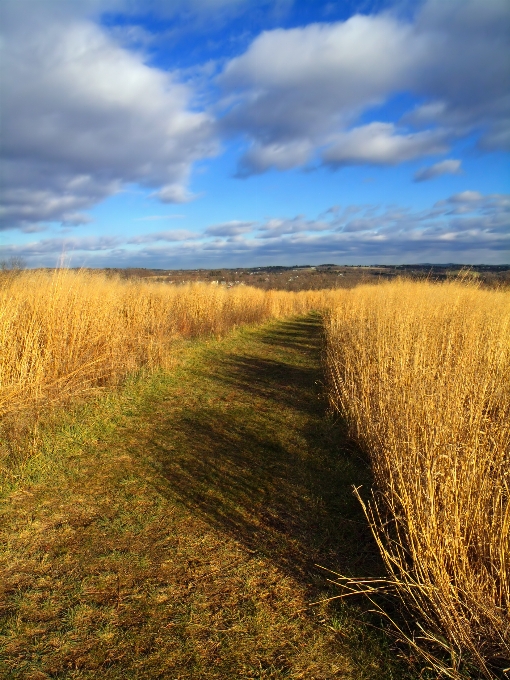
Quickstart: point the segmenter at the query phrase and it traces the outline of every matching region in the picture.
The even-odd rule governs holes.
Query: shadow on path
[[[352,484],[370,486],[368,465],[346,439],[340,423],[326,413],[326,404],[321,394],[321,326],[318,317],[310,316],[302,319],[276,323],[262,329],[241,334],[234,340],[211,352],[201,364],[193,367],[178,395],[158,407],[143,445],[145,459],[156,474],[153,482],[161,494],[176,498],[219,528],[228,532],[249,550],[265,555],[305,584],[324,586],[324,574],[316,564],[350,575],[368,575],[382,572],[378,554],[360,507],[352,493]]]

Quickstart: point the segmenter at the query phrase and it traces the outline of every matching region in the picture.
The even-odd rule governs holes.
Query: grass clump
[[[351,433],[370,454],[377,490],[365,509],[389,574],[389,585],[395,587],[421,623],[418,637],[409,640],[444,674],[458,678],[464,663],[472,665],[488,678],[510,664],[510,297],[509,292],[484,290],[458,283],[438,284],[398,282],[376,287],[363,286],[345,293],[343,301],[329,316],[326,323],[327,351],[331,402],[347,419]],[[448,662],[440,654],[445,651],[451,656]]]

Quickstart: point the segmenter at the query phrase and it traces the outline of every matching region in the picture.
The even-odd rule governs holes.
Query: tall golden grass
[[[324,293],[295,293],[268,291],[242,286],[230,288],[201,284],[179,286],[141,281],[124,281],[95,273],[80,272],[62,269],[53,273],[37,272],[6,273],[0,281],[0,414],[19,410],[37,403],[60,400],[93,387],[118,383],[125,375],[142,367],[153,368],[164,366],[172,356],[172,342],[177,338],[189,338],[207,335],[220,335],[238,325],[259,322],[272,318],[304,313],[323,304]]]
[[[338,291],[276,292],[242,286],[230,288],[200,284],[179,286],[141,281],[124,281],[94,273],[63,271],[8,273],[0,280],[0,414],[17,414],[27,407],[59,401],[98,386],[113,385],[141,367],[153,369],[171,364],[176,339],[223,334],[236,326],[319,310],[332,310],[324,317],[331,402],[345,415],[352,433],[371,455],[377,489],[366,511],[392,581],[422,623],[422,640],[415,643],[434,664],[433,644],[452,652],[452,661],[442,669],[455,678],[465,656],[472,658],[489,678],[492,664],[500,664],[510,656],[510,294],[457,283],[437,284],[402,282]]]
[[[492,668],[510,665],[510,293],[485,290],[459,283],[442,284],[398,282],[379,286],[364,286],[345,292],[342,302],[326,319],[327,360],[332,403],[346,418],[352,434],[370,454],[377,488],[365,510],[390,575],[387,583],[393,584],[420,621],[421,633],[411,642],[446,675],[457,678],[464,661],[470,661],[488,678]],[[439,662],[438,646],[451,653],[448,662]]]

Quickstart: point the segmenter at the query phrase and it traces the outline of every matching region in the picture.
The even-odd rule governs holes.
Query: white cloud
[[[161,187],[157,197],[166,202],[186,202],[193,198],[186,186],[193,161],[215,153],[211,118],[206,114],[191,110],[192,91],[172,75],[146,65],[141,55],[130,52],[117,45],[100,27],[86,20],[36,13],[24,23],[10,18],[1,45],[3,67],[1,71],[2,115],[3,228],[26,226],[39,221],[69,221],[69,216],[88,208],[118,190],[126,183],[138,183],[148,187]]]
[[[484,197],[480,192],[469,190],[467,190],[453,195],[446,200],[446,202],[451,203],[466,203],[470,204],[481,201]]]
[[[189,192],[186,187],[181,184],[175,183],[163,186],[159,191],[155,192],[152,195],[164,203],[187,203],[193,201],[197,196]]]
[[[321,155],[326,164],[337,166],[345,165],[360,164],[393,165],[426,155],[444,153],[447,149],[444,132],[426,131],[406,134],[398,133],[395,125],[390,123],[380,123],[376,122],[336,135],[335,140]]]
[[[248,93],[248,104],[264,116],[260,125],[265,126],[268,135],[280,132],[282,108],[288,112],[289,100],[300,105],[289,122],[294,131],[303,130],[308,132],[312,124],[319,132],[324,128],[323,114],[349,116],[368,104],[384,99],[388,90],[406,81],[412,63],[417,60],[422,46],[412,43],[412,29],[387,15],[376,17],[356,15],[348,20],[334,24],[313,24],[303,28],[274,30],[265,32],[256,39],[245,54],[233,59],[227,66],[220,80],[221,84],[230,90],[238,89]],[[270,98],[275,91],[284,95],[287,101]],[[404,50],[407,54],[406,60],[401,60]],[[272,108],[265,109],[271,100]]]
[[[454,159],[448,159],[427,167],[423,168],[417,171],[414,176],[414,181],[419,182],[426,181],[447,174],[462,174],[461,161]]]
[[[321,157],[332,162],[373,162],[392,163],[447,149],[450,141],[478,130],[483,134],[479,145],[484,148],[501,148],[509,134],[510,99],[506,84],[510,79],[510,63],[507,57],[510,47],[510,9],[506,0],[427,0],[417,10],[413,20],[404,20],[389,12],[365,16],[357,15],[336,24],[315,24],[300,28],[267,31],[256,38],[245,53],[229,62],[218,80],[225,93],[223,127],[228,134],[244,134],[249,142],[249,149],[240,161],[239,175],[263,171],[271,167],[282,169],[306,165],[317,151],[325,150]],[[408,114],[401,123],[414,126],[415,130],[396,126],[392,131],[383,127],[389,123],[378,122],[381,134],[366,148],[367,141],[359,126],[349,132],[362,113],[402,92],[409,92],[426,101]],[[360,151],[353,147],[360,141]]]
[[[254,143],[243,156],[239,164],[237,175],[239,177],[245,177],[257,172],[262,172],[271,167],[281,170],[285,170],[305,164],[313,151],[313,146],[308,140],[279,144],[273,144],[263,145]]]
[[[246,53],[232,60],[218,80],[229,96],[225,103],[229,108],[223,120],[223,128],[230,133],[246,133],[255,144],[242,159],[241,166],[245,174],[252,166],[254,173],[272,166],[282,169],[303,164],[309,159],[314,148],[328,141],[330,135],[354,120],[365,108],[384,101],[389,91],[401,88],[410,82],[411,67],[418,61],[423,48],[419,40],[413,40],[412,29],[387,15],[375,17],[357,15],[345,22],[329,25],[314,24],[303,28],[269,31],[256,38]]]
[[[256,223],[254,222],[246,222],[234,220],[226,223],[211,226],[206,229],[205,234],[207,236],[235,237],[252,231]]]

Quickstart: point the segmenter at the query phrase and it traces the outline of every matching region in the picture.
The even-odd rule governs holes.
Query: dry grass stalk
[[[0,413],[17,412],[24,407],[73,395],[93,387],[114,384],[127,374],[141,367],[154,368],[164,366],[172,357],[172,340],[213,334],[220,335],[236,326],[302,313],[324,305],[325,295],[317,292],[301,293],[268,291],[242,286],[231,288],[201,284],[176,286],[140,281],[126,281],[91,273],[61,270],[54,273],[28,272],[4,276],[0,284]]]
[[[494,667],[510,666],[510,466],[510,296],[508,292],[483,290],[458,283],[441,284],[399,282],[373,287],[364,286],[344,293],[344,301],[326,321],[327,349],[332,404],[346,416],[351,432],[371,455],[377,487],[366,512],[390,575],[388,584],[395,585],[404,601],[418,614],[423,633],[419,645],[430,662],[439,646],[451,653],[451,662],[441,665],[444,673],[456,678],[463,661],[470,659],[489,678]]]

